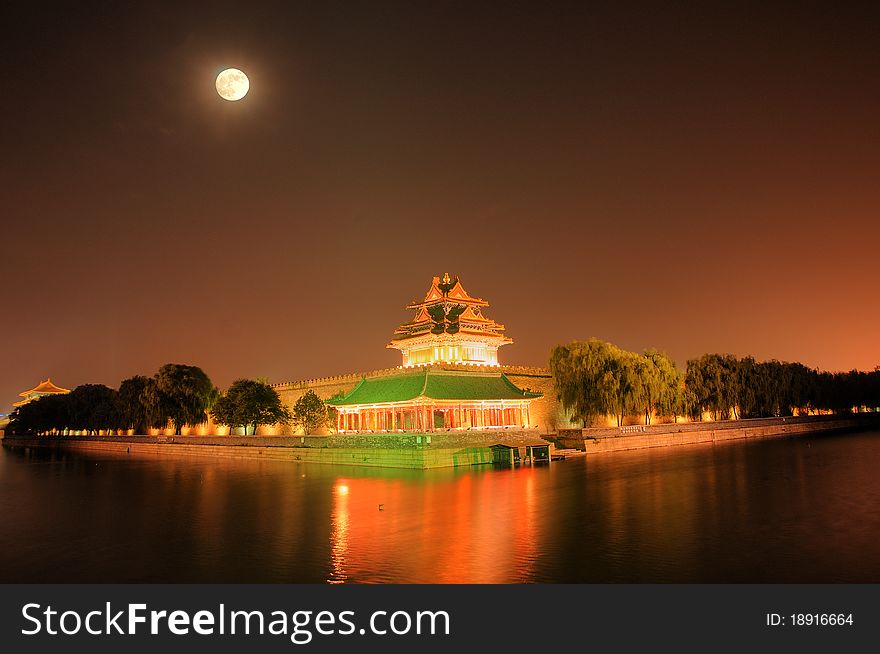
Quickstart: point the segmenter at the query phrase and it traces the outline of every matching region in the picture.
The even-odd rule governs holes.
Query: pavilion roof
[[[503,374],[485,374],[459,373],[452,371],[439,371],[426,368],[416,371],[369,379],[364,378],[350,391],[342,397],[328,400],[329,404],[337,406],[405,402],[422,398],[447,401],[516,400],[541,398],[542,394],[520,389]]]
[[[422,301],[414,301],[407,305],[406,309],[418,309],[424,306],[445,302],[453,302],[469,306],[488,306],[488,302],[481,298],[473,297],[464,289],[458,277],[451,277],[446,272],[443,278],[433,277],[431,286]]]
[[[68,393],[71,391],[53,384],[50,378],[42,382],[39,385],[32,389],[18,394],[22,397],[28,397],[35,394],[49,394]]]
[[[459,277],[450,277],[447,272],[442,278],[434,277],[424,300],[411,302],[406,308],[416,310],[412,319],[395,329],[394,338],[388,347],[397,347],[396,343],[406,341],[429,333],[437,335],[442,334],[454,335],[459,333],[477,336],[478,340],[499,337],[506,342],[513,342],[503,336],[504,325],[482,315],[481,308],[490,304],[481,298],[472,297],[462,286]]]

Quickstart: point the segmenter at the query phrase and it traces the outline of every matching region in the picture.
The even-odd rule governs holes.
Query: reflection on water
[[[420,471],[336,467],[293,463],[0,449],[0,581],[191,582],[430,582],[453,583],[660,581],[880,581],[880,432],[844,436],[686,447],[615,454],[518,469],[473,468]]]
[[[346,480],[340,480],[335,487],[333,512],[331,516],[331,551],[330,555],[331,567],[331,573],[328,583],[343,583],[349,580],[346,574],[346,561],[348,557],[349,545],[348,533],[349,529],[349,511],[348,504],[350,488]]]

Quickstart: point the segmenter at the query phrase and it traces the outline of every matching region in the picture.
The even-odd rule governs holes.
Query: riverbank
[[[524,458],[528,446],[545,446],[551,441],[549,456],[553,455],[556,447],[581,451],[589,455],[639,449],[741,440],[801,436],[866,429],[880,426],[880,414],[871,413],[846,416],[819,416],[688,423],[567,430],[540,438],[534,431],[436,432],[428,434],[398,433],[350,434],[331,436],[278,436],[240,437],[166,436],[73,436],[31,437],[7,436],[3,442],[5,447],[38,447],[153,455],[169,453],[196,456],[290,461],[339,465],[419,469],[493,464],[493,446],[517,447]]]
[[[613,428],[592,428],[572,430],[561,430],[554,440],[558,447],[583,450],[587,455],[639,449],[722,442],[733,440],[794,437],[865,429],[880,426],[880,413],[867,413],[844,416],[817,416],[747,419],[711,422],[676,423],[647,425],[637,425]]]
[[[7,436],[3,442],[5,447],[37,447],[152,455],[170,453],[182,455],[289,461],[338,465],[419,469],[493,464],[493,446],[502,445],[520,449],[523,458],[527,447],[536,445],[549,448],[552,455],[553,446],[540,438],[532,431],[505,431],[487,432],[437,432],[429,434],[398,433],[352,434],[333,436],[280,437],[120,436],[51,436],[31,437]]]

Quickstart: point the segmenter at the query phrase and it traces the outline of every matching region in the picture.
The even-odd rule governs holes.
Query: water
[[[280,462],[236,461],[166,455],[146,456],[0,448],[0,582],[858,582],[880,582],[880,431],[836,436],[692,446],[610,454],[512,470],[480,468],[415,471],[348,468]]]

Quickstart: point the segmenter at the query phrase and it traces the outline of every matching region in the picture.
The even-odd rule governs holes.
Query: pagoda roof
[[[469,295],[462,285],[458,277],[450,278],[449,274],[445,273],[443,278],[433,277],[431,286],[422,301],[415,301],[407,305],[406,309],[418,309],[424,306],[442,302],[453,302],[469,306],[488,306],[489,303],[481,298],[476,298]]]
[[[543,394],[522,390],[510,381],[505,374],[485,374],[459,373],[452,371],[438,371],[426,368],[422,370],[369,379],[364,378],[350,391],[342,397],[328,400],[329,404],[336,406],[395,403],[412,401],[420,398],[449,401],[512,400],[534,399],[542,397]]]
[[[53,383],[50,378],[45,381],[43,381],[33,389],[18,394],[22,397],[28,397],[37,394],[57,394],[70,393],[70,390],[58,386]]]
[[[415,310],[415,316],[395,329],[394,338],[388,347],[395,347],[396,343],[428,335],[454,334],[469,335],[480,340],[500,338],[505,343],[513,341],[503,336],[504,325],[482,315],[481,307],[488,306],[488,301],[470,296],[462,286],[459,277],[451,278],[447,272],[442,278],[434,277],[430,288],[423,301],[410,303],[406,308]]]

